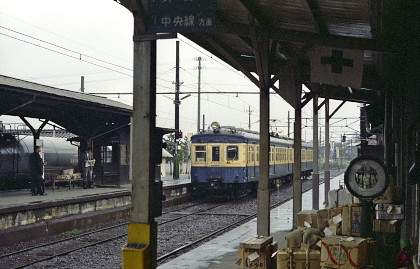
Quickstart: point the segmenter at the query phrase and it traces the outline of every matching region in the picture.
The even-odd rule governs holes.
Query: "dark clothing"
[[[31,178],[42,178],[43,172],[43,161],[39,153],[35,151],[36,152],[31,153],[29,157],[30,174]]]
[[[31,189],[32,195],[44,195],[45,188],[44,188],[43,169],[43,161],[41,157],[38,152],[34,151],[36,152],[31,153],[29,157],[30,174],[31,180]]]
[[[39,179],[33,178],[31,180],[31,192],[33,196],[38,195],[44,195],[45,193],[45,183],[43,178],[37,178]]]
[[[93,182],[93,166],[88,162],[94,159],[91,151],[86,151],[81,154],[82,165],[83,185],[84,188],[92,188]]]

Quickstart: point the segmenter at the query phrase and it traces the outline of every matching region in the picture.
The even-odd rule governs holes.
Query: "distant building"
[[[161,171],[161,175],[164,176],[168,176],[172,175],[172,169],[173,171],[172,165],[172,161],[173,155],[170,154],[166,149],[162,149],[162,156]]]

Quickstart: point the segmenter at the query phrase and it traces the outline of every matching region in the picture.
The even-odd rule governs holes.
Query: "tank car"
[[[211,190],[216,192],[236,195],[256,189],[259,179],[260,138],[258,133],[240,130],[233,128],[220,128],[218,123],[212,124],[213,129],[192,136],[191,141],[192,145],[191,154],[191,181],[196,190]],[[269,169],[270,179],[271,183],[286,183],[291,181],[292,177],[294,161],[293,144],[293,140],[285,138],[275,137],[270,137]],[[307,176],[311,174],[312,170],[312,165],[313,155],[312,145],[308,143],[302,143],[302,175]]]
[[[29,156],[33,151],[33,136],[28,136],[18,139],[12,134],[0,132],[0,181],[4,181],[19,177],[24,177],[28,178],[29,170]],[[78,163],[78,147],[73,145],[69,142],[62,138],[42,137],[43,144],[42,149],[42,153],[45,165],[45,170],[49,170],[62,167],[77,167]],[[8,188],[3,186],[5,184],[0,184],[0,188]]]

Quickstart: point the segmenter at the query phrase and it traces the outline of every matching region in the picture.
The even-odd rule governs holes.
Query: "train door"
[[[209,163],[208,163],[210,167],[209,172],[209,179],[214,180],[223,180],[224,176],[222,172],[222,144],[209,144],[209,149],[208,147],[209,153]]]
[[[248,153],[247,168],[247,172],[248,180],[251,181],[255,180],[256,169],[255,158],[255,142],[251,143],[253,144],[248,144]]]
[[[288,172],[291,173],[292,173],[293,169],[293,148],[289,148],[287,149],[288,151]]]
[[[217,145],[211,145],[210,149],[211,151],[211,166],[220,166],[221,164],[221,147],[218,143]]]
[[[269,149],[269,178],[270,178],[275,175],[275,171],[274,158],[275,147],[274,146],[270,146]]]

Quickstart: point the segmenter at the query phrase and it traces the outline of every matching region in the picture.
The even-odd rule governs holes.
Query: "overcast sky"
[[[0,0],[0,74],[50,86],[80,92],[80,77],[85,76],[85,92],[132,93],[133,33],[133,19],[131,13],[122,6],[111,0],[35,0]],[[197,91],[198,80],[197,57],[202,57],[202,91],[234,91],[240,94],[202,94],[201,113],[205,115],[207,124],[217,120],[221,125],[248,128],[248,110],[251,109],[251,129],[258,130],[259,108],[259,97],[255,94],[241,94],[241,92],[257,92],[258,88],[235,69],[180,35],[178,39],[158,41],[157,78],[157,92],[166,92],[157,96],[157,126],[161,127],[174,128],[174,111],[173,98],[175,75],[175,42],[180,40],[180,70],[181,92]],[[358,104],[344,104],[331,122],[339,122],[331,127],[332,137],[338,137],[343,133],[354,133],[360,124],[354,118],[359,116]],[[180,128],[185,134],[197,132],[197,95],[193,94],[182,101],[180,108]],[[277,95],[271,95],[271,119],[276,120],[274,130],[287,135],[287,116],[288,110],[293,117],[293,109]],[[107,95],[107,97],[127,104],[132,105],[132,95]],[[303,139],[312,140],[312,129],[308,126],[302,130]],[[312,117],[312,103],[303,109],[303,118]],[[0,115],[0,121],[7,122],[18,121],[14,118]],[[303,124],[312,127],[312,121],[304,119]],[[338,106],[339,102],[332,102],[331,110]],[[323,109],[320,116],[324,116]],[[347,125],[351,128],[341,127]],[[345,117],[349,119],[340,120]]]

